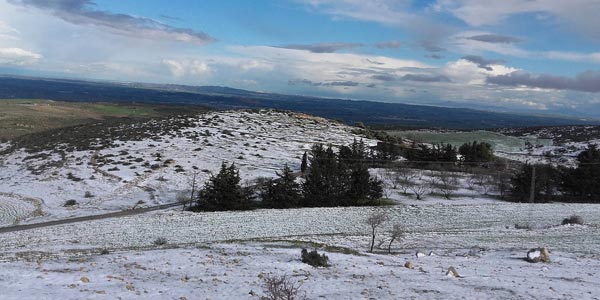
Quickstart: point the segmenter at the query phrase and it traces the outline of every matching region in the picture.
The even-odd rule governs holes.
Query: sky
[[[419,0],[223,0],[219,1],[157,0],[132,1],[112,0],[0,0],[0,74],[194,85],[218,85],[257,91],[336,98],[478,108],[504,111],[567,115],[600,118],[600,0]]]

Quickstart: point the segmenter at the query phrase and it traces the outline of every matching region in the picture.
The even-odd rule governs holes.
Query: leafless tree
[[[397,240],[401,239],[405,234],[404,228],[401,224],[397,223],[398,224],[394,224],[392,228],[389,232],[390,236],[390,241],[388,245],[388,253],[391,253],[391,246],[394,241]]]
[[[504,199],[507,193],[510,191],[511,187],[511,174],[506,172],[500,171],[498,171],[493,174],[491,179],[496,191],[499,193],[501,199]]]
[[[264,282],[263,286],[265,295],[260,298],[262,300],[304,300],[308,299],[303,291],[301,291],[301,284],[293,280],[286,275],[267,275],[263,278]]]
[[[385,212],[381,211],[376,211],[372,213],[371,213],[365,221],[365,223],[371,227],[372,236],[370,248],[370,252],[373,252],[374,244],[375,244],[376,232],[377,228],[379,227],[388,220],[388,216]]]
[[[454,192],[459,184],[458,179],[456,175],[448,171],[444,170],[440,170],[431,176],[436,179],[434,184],[432,184],[432,187],[445,197],[448,201],[453,196]]]
[[[416,197],[417,200],[422,200],[422,196],[428,192],[430,191],[429,184],[428,184],[424,182],[420,182],[410,186],[409,190],[410,189]]]
[[[191,205],[191,204],[197,196],[199,189],[199,184],[198,179],[199,181],[198,174],[199,175],[198,171],[194,171],[190,176],[188,179],[188,184],[190,188],[187,192],[178,193],[177,197],[177,201],[183,204],[183,210],[185,210],[187,204]]]
[[[404,167],[400,166],[395,169],[394,184],[401,190],[404,195],[408,194],[408,190],[414,185],[413,180],[417,177],[411,169]]]

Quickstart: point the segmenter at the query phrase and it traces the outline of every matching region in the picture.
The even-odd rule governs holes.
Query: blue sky
[[[92,79],[201,85],[220,85],[259,91],[378,101],[445,105],[515,111],[600,117],[600,6],[600,0],[509,0],[497,1],[475,0],[432,0],[428,1],[390,0],[292,0],[218,1],[150,0],[142,1],[84,0],[0,0],[0,73]]]

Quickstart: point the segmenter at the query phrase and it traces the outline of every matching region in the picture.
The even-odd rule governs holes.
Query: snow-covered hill
[[[41,136],[36,140],[14,145],[3,144],[0,148],[14,149],[0,158],[0,195],[10,201],[0,201],[0,211],[17,211],[21,221],[33,212],[36,201],[46,216],[35,221],[85,215],[151,205],[175,202],[177,193],[189,189],[191,178],[195,172],[200,183],[209,178],[211,172],[217,171],[222,162],[233,162],[239,167],[242,178],[249,181],[262,176],[271,177],[286,164],[295,169],[299,168],[302,154],[316,143],[339,145],[349,144],[356,138],[361,138],[351,132],[353,128],[335,122],[302,114],[262,110],[264,111],[234,111],[207,113],[192,117],[182,116],[139,123],[126,123],[118,125],[90,125],[75,127]],[[15,222],[15,213],[0,214],[1,224],[9,225]],[[25,205],[15,206],[23,198],[28,198],[29,212]],[[78,202],[76,206],[64,207],[65,202],[72,199]]]

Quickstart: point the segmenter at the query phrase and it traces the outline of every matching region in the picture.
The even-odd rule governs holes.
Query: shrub
[[[77,205],[77,201],[72,199],[68,200],[67,200],[64,205],[64,207],[67,207]]]
[[[566,218],[562,221],[562,225],[567,225],[572,224],[583,225],[583,218],[577,215],[573,215],[572,217]]]
[[[265,284],[263,284],[265,296],[264,296],[259,299],[264,300],[303,300],[307,299],[304,292],[300,291],[301,284],[292,280],[286,275],[279,276],[275,275],[268,275],[263,278]]]
[[[86,191],[84,195],[85,198],[93,198],[94,196],[91,192],[87,191]]]
[[[167,239],[162,237],[160,237],[153,241],[154,245],[159,246],[168,244],[167,243]]]
[[[107,249],[102,249],[100,252],[101,255],[106,255],[110,254],[109,250]]]
[[[302,262],[310,265],[314,267],[329,267],[328,258],[325,254],[320,254],[315,250],[309,252],[305,249],[301,249],[301,258]]]

